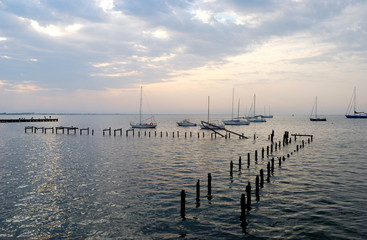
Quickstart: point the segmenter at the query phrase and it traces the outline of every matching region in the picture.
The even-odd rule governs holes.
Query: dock
[[[9,123],[26,122],[58,122],[58,118],[19,118],[17,119],[0,119],[0,123]]]

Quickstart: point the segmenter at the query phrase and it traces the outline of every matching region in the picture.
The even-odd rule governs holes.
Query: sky
[[[357,92],[357,110],[367,111],[367,1],[361,0],[136,0],[0,0],[0,112],[100,113],[139,113],[140,90],[143,86],[143,113],[164,114],[206,114],[210,95],[210,113],[231,114],[233,89],[236,109],[240,100],[240,115],[250,111],[256,94],[256,114],[271,110],[271,114],[310,114],[317,95],[319,114],[345,114],[356,86]]]

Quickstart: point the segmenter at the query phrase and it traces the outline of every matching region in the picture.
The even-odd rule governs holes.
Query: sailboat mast
[[[256,94],[254,94],[254,118],[255,116],[255,111],[256,105],[255,107],[256,101]]]
[[[209,121],[209,113],[210,115],[209,110],[210,106],[209,105],[210,100],[210,96],[208,96],[208,123]]]
[[[238,117],[237,117],[239,120],[239,116],[240,106],[240,99],[238,99]]]
[[[355,86],[354,88],[354,113],[356,113],[356,108],[357,110],[356,105],[356,100],[357,96],[356,98],[357,94],[357,91]]]
[[[317,97],[316,95],[316,101],[315,112],[315,116],[317,119]]]
[[[141,87],[140,102],[140,110],[139,115],[140,117],[139,120],[140,125],[142,121],[142,85]]]
[[[233,114],[234,100],[234,89],[233,87],[232,100],[232,121],[233,119]]]

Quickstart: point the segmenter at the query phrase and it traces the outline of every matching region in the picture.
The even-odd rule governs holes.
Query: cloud
[[[265,83],[295,81],[304,83],[318,75],[330,82],[330,76],[339,79],[343,76],[352,75],[356,82],[360,82],[366,70],[366,56],[367,20],[364,16],[367,10],[367,2],[360,0],[345,1],[257,0],[240,0],[148,1],[99,0],[93,1],[78,0],[70,1],[2,0],[0,6],[0,79],[7,79],[10,91],[19,93],[40,92],[44,93],[58,89],[65,93],[81,91],[91,92],[134,87],[141,84],[168,86],[178,88],[197,83],[221,89],[230,84],[241,85],[265,86]],[[30,79],[35,82],[26,83]],[[179,81],[181,86],[175,85]]]

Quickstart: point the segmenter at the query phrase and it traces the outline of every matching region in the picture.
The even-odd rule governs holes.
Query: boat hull
[[[139,123],[135,124],[130,124],[132,128],[135,128],[148,129],[156,128],[157,125],[153,123]]]
[[[358,119],[363,118],[367,118],[367,115],[345,115],[347,119],[348,118]]]
[[[310,118],[310,121],[327,121],[327,119],[325,118]]]
[[[224,121],[222,122],[226,125],[249,125],[249,122],[248,121],[234,120],[226,120],[228,121]]]

